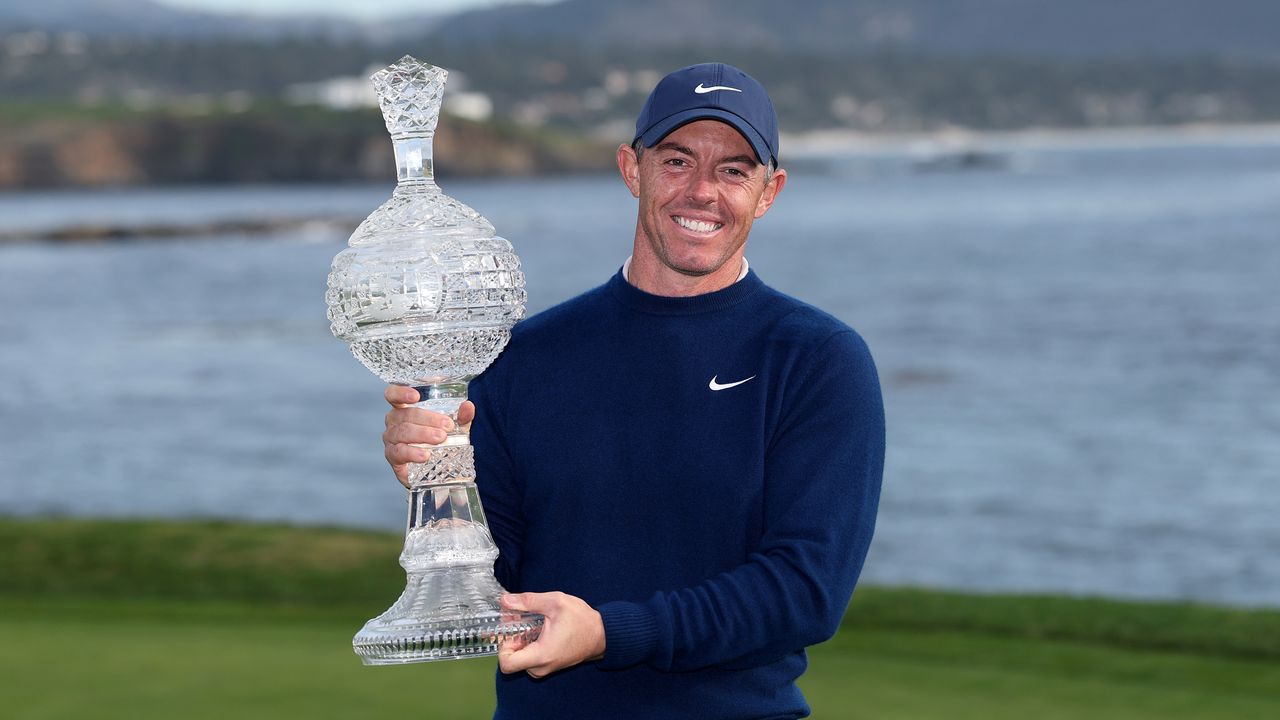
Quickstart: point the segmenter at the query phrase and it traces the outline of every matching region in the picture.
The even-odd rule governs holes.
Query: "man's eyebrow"
[[[653,147],[655,151],[668,150],[680,153],[688,156],[693,157],[694,153],[690,148],[671,141],[664,141]],[[753,156],[743,154],[724,158],[719,161],[720,164],[731,163],[751,165],[753,166],[757,164],[757,159]]]
[[[670,150],[690,156],[694,155],[693,151],[689,148],[670,141],[665,141],[654,147],[654,150]]]

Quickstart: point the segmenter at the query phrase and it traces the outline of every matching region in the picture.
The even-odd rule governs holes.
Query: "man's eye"
[[[731,175],[738,177],[747,177],[746,173],[741,170],[737,168],[726,168],[725,172]]]
[[[673,165],[683,166],[685,163],[684,159],[680,158],[671,158],[666,161],[666,164]]]

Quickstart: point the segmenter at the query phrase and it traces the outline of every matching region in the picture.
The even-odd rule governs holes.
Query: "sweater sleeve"
[[[503,417],[499,399],[491,390],[483,375],[473,380],[468,390],[469,398],[475,403],[477,410],[470,431],[471,442],[475,448],[476,481],[488,527],[500,552],[494,566],[495,577],[506,590],[518,592],[521,588],[519,574],[521,551],[525,531],[515,466],[499,420]]]
[[[760,543],[743,564],[692,587],[657,592],[644,602],[610,601],[597,607],[605,625],[606,649],[601,668],[618,669],[642,663],[669,672],[714,666],[745,667],[766,662],[830,638],[836,631],[851,596],[872,538],[882,478],[885,438],[883,405],[878,378],[868,349],[856,332],[843,331],[825,340],[797,381],[788,385],[779,420],[766,452],[764,501],[767,520]]]

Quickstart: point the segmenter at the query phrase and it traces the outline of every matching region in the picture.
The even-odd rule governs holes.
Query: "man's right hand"
[[[426,462],[430,455],[429,449],[420,445],[436,445],[445,441],[447,431],[454,428],[453,420],[447,415],[413,406],[421,399],[418,391],[411,387],[390,384],[383,395],[393,409],[387,413],[385,420],[386,428],[383,434],[385,456],[402,485],[408,486],[408,464]],[[475,407],[469,400],[459,407],[458,420],[464,426],[471,422],[475,415]]]

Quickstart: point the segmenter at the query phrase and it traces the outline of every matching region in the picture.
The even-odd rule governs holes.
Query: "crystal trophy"
[[[332,334],[347,342],[356,358],[385,382],[418,387],[423,399],[418,406],[456,417],[470,380],[491,364],[509,340],[511,327],[523,316],[526,296],[520,262],[513,249],[477,211],[442,193],[433,178],[432,144],[448,72],[407,56],[371,76],[395,151],[399,182],[391,197],[360,224],[332,264],[326,295]],[[352,640],[355,652],[369,665],[396,664],[496,654],[502,642],[531,643],[542,629],[543,616],[499,610],[501,587],[492,572],[498,552],[485,520],[475,481],[474,458],[467,429],[458,425],[424,462],[410,465],[408,526],[400,562],[407,574],[406,590],[388,610],[368,621]]]

